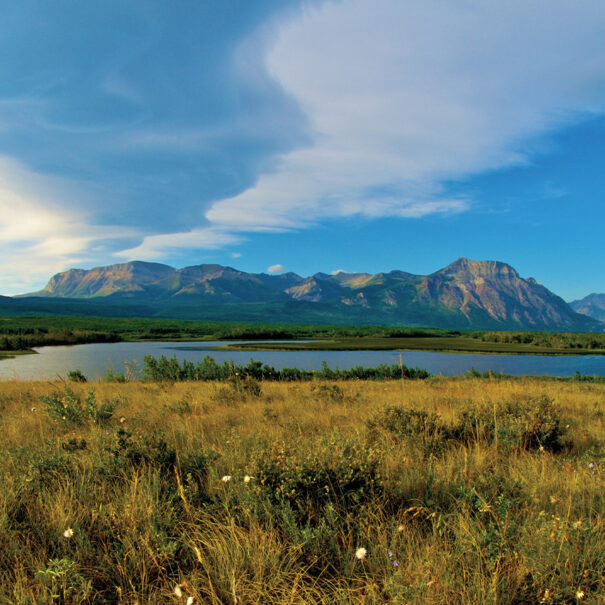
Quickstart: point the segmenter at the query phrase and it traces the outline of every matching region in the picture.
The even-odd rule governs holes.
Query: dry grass
[[[112,418],[105,422],[70,423],[50,418],[41,397],[65,395],[64,383],[0,383],[2,486],[0,490],[0,603],[184,603],[191,596],[194,603],[370,603],[477,604],[570,603],[603,603],[605,547],[604,437],[605,385],[545,380],[430,379],[425,381],[264,383],[258,397],[219,383],[93,384],[97,401],[121,399]],[[500,412],[508,402],[528,409],[544,396],[561,424],[561,448],[526,448],[512,440]],[[384,411],[395,407],[438,415],[438,432],[398,433],[384,423]],[[456,432],[462,410],[473,410],[479,428],[496,418],[493,439]],[[69,387],[83,401],[91,384],[74,384]],[[359,546],[368,550],[364,560],[354,556]],[[537,422],[533,415],[521,421],[528,425]]]

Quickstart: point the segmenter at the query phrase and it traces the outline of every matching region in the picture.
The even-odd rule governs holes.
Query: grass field
[[[0,383],[2,486],[0,490],[0,603],[297,603],[407,603],[440,604],[603,603],[605,547],[605,385],[533,379],[498,380],[429,378],[425,380],[280,383],[248,380],[208,383]]]
[[[220,348],[235,350],[266,351],[274,350],[287,351],[310,350],[339,350],[343,351],[352,350],[394,350],[407,351],[417,350],[430,351],[499,354],[586,355],[605,354],[605,348],[595,349],[558,347],[554,346],[542,346],[534,344],[497,342],[485,341],[467,336],[448,336],[398,337],[382,337],[372,336],[353,338],[340,338],[317,341],[313,342],[247,343],[236,345],[227,345]]]

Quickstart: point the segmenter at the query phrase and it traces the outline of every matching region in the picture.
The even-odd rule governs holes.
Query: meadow
[[[77,382],[73,382],[0,382],[2,486],[0,490],[0,603],[128,603],[297,604],[400,603],[444,604],[604,603],[605,521],[605,383],[546,379],[481,377],[356,380],[263,381],[235,375],[222,381]]]

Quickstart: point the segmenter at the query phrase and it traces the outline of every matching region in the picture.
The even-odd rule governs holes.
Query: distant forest
[[[441,337],[445,339],[463,336],[485,342],[518,344],[559,349],[594,350],[605,349],[605,333],[580,333],[497,331],[468,331],[410,328],[391,328],[366,326],[315,325],[219,322],[124,318],[67,317],[26,317],[0,318],[0,351],[24,351],[38,346],[127,341],[156,340],[204,340],[208,341],[235,340],[291,340],[357,338],[406,338]]]

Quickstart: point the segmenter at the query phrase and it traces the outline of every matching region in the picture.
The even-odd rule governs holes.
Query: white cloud
[[[445,183],[490,170],[527,162],[531,160],[530,142],[537,136],[580,118],[585,113],[605,110],[605,14],[600,0],[586,0],[572,5],[566,0],[497,0],[345,0],[306,5],[305,11],[283,24],[265,58],[269,72],[297,101],[309,119],[311,145],[282,155],[270,171],[261,176],[255,186],[232,198],[215,202],[205,216],[221,228],[235,230],[276,230],[309,226],[323,219],[350,215],[416,217],[465,211],[474,203],[466,197],[449,197]]]
[[[131,259],[148,260],[159,259],[180,249],[216,249],[242,242],[242,237],[213,228],[199,228],[188,232],[157,234],[144,237],[141,243],[136,247],[116,252],[115,256],[123,257]]]
[[[267,268],[267,273],[272,274],[274,274],[281,273],[285,271],[285,267],[283,265],[279,264],[275,264],[270,266]]]
[[[0,157],[0,255],[4,261],[0,278],[0,293],[5,294],[16,294],[41,286],[51,274],[92,258],[89,251],[93,247],[103,247],[103,243],[133,236],[135,231],[115,226],[94,225],[90,217],[77,210],[76,199],[79,193],[58,179],[36,174],[20,164],[9,159]]]

